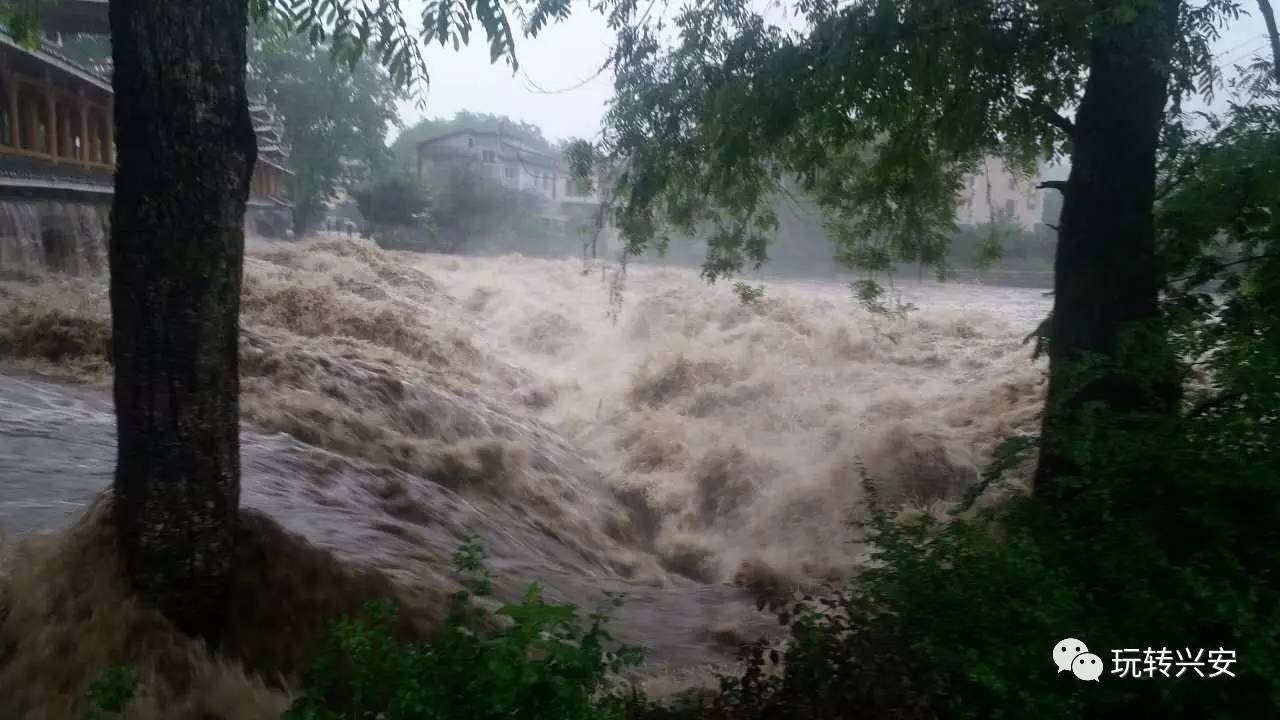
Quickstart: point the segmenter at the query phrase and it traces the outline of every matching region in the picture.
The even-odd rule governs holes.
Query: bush
[[[520,604],[503,606],[497,614],[506,620],[500,629],[486,629],[470,598],[487,595],[490,589],[482,551],[474,542],[466,543],[455,557],[455,564],[469,576],[469,590],[455,595],[455,606],[439,637],[428,645],[398,643],[391,634],[392,608],[380,603],[367,607],[364,618],[344,620],[331,627],[327,644],[314,663],[305,688],[284,718],[291,720],[422,720],[525,718],[532,720],[610,720],[624,717],[630,700],[613,683],[621,669],[639,662],[638,652],[630,648],[610,649],[605,613],[592,614],[585,625],[574,606],[545,603],[537,584],[531,586]]]
[[[512,189],[481,173],[477,167],[462,165],[443,169],[433,182],[434,198],[431,209],[431,224],[435,246],[440,250],[451,252],[504,243],[515,250],[530,240],[538,240],[547,233],[540,220],[540,215],[546,202],[545,198],[533,192]],[[510,242],[509,236],[514,236],[516,243]]]
[[[731,718],[1055,718],[1109,717],[1136,707],[1163,718],[1252,718],[1268,716],[1280,702],[1280,578],[1273,572],[1274,550],[1280,543],[1280,441],[1273,428],[1250,426],[1229,412],[1148,423],[1139,429],[1095,416],[1083,419],[1075,437],[1082,473],[1064,480],[1071,502],[1019,499],[968,518],[942,522],[927,514],[895,519],[877,511],[872,527],[877,562],[833,597],[800,602],[778,613],[792,629],[787,647],[754,647],[743,674],[727,679],[717,707]],[[1203,674],[1215,672],[1206,653],[1221,648],[1237,652],[1230,676],[1197,677],[1194,670],[1165,666],[1170,675],[1138,678],[1116,676],[1113,650],[1148,649],[1190,654],[1205,650]],[[1082,639],[1108,669],[1097,684],[1057,671],[1050,657],[1055,643],[1067,637]],[[770,658],[781,663],[772,673]]]
[[[138,675],[134,668],[126,666],[119,666],[107,669],[89,688],[89,701],[90,705],[87,715],[87,720],[101,720],[123,712],[134,696],[138,685]]]
[[[397,226],[408,227],[421,225],[431,202],[425,190],[412,176],[404,174],[380,178],[356,190],[354,194],[360,212],[369,223],[379,226]]]

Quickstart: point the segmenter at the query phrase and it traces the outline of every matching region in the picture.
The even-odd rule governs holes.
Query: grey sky
[[[606,58],[613,36],[600,15],[591,11],[585,2],[579,2],[569,20],[550,28],[536,39],[518,38],[516,47],[521,69],[514,74],[506,64],[490,65],[487,46],[482,38],[458,52],[435,45],[425,50],[432,77],[425,113],[406,102],[400,110],[407,126],[425,115],[449,117],[459,110],[499,113],[539,125],[550,139],[593,136],[598,132],[606,104],[612,94],[612,73],[606,72],[573,90],[546,95],[535,89],[557,90],[574,86],[594,74]],[[1214,49],[1224,61],[1244,62],[1250,55],[1267,52],[1265,29],[1252,1],[1242,6],[1253,15],[1234,22]],[[420,2],[405,2],[406,11],[416,16],[420,11]]]
[[[607,58],[613,36],[602,17],[582,4],[566,21],[546,30],[535,39],[518,38],[516,50],[520,68],[514,75],[506,63],[490,64],[487,45],[482,38],[459,51],[434,45],[424,51],[432,75],[425,113],[407,102],[401,107],[401,114],[407,126],[424,116],[450,117],[459,110],[504,114],[539,125],[549,139],[593,136],[599,130],[606,103],[612,94],[612,73],[606,72],[570,92],[547,94],[537,92],[538,87],[551,91],[573,86],[592,76]]]

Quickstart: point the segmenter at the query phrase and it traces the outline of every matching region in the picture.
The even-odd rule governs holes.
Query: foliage
[[[1076,473],[1057,481],[1070,503],[1018,497],[978,511],[972,508],[975,493],[1000,481],[1036,443],[1030,436],[1004,442],[976,491],[948,518],[917,512],[893,515],[877,504],[871,483],[873,563],[838,593],[780,609],[779,619],[791,627],[789,645],[752,647],[744,672],[727,678],[710,717],[738,720],[785,716],[815,718],[1069,718],[1122,716],[1136,708],[1161,717],[1253,718],[1268,715],[1280,700],[1280,579],[1273,571],[1273,549],[1280,540],[1280,270],[1276,265],[1279,159],[1275,124],[1280,108],[1267,102],[1236,106],[1229,118],[1188,139],[1157,212],[1163,252],[1173,274],[1166,303],[1176,352],[1193,361],[1187,403],[1175,416],[1122,416],[1085,406],[1064,439]],[[1054,671],[1050,649],[1063,637],[1080,638],[1109,670],[1096,684]],[[1154,678],[1118,677],[1113,652],[1135,648],[1144,672],[1143,650],[1152,649]],[[1203,677],[1176,664],[1202,650],[1203,674],[1218,672],[1206,653],[1222,649],[1234,651],[1233,676]],[[1206,282],[1220,282],[1217,295],[1202,292]]]
[[[393,84],[419,96],[429,82],[429,69],[422,53],[422,45],[436,42],[458,48],[469,43],[473,30],[482,30],[489,44],[492,62],[504,59],[513,69],[519,66],[515,55],[515,32],[511,18],[517,19],[524,36],[534,37],[550,23],[567,17],[570,7],[568,0],[463,0],[430,0],[424,5],[420,35],[415,35],[397,0],[250,0],[254,16],[263,19],[276,12],[314,45],[328,44],[333,60],[353,65],[366,56],[376,58],[388,71]]]
[[[733,286],[733,291],[743,304],[751,304],[758,303],[764,296],[764,286],[753,286],[748,283],[741,281],[736,281]]]
[[[671,229],[689,234],[701,224],[715,227],[704,268],[709,279],[764,262],[777,218],[769,203],[786,182],[797,181],[822,207],[843,264],[879,273],[901,262],[944,266],[959,181],[985,154],[1003,155],[1015,169],[1031,170],[1039,161],[1065,152],[1070,124],[1059,113],[1077,103],[1084,89],[1089,42],[1102,34],[1123,31],[1124,11],[1080,0],[1030,4],[944,0],[836,3],[810,0],[797,6],[802,31],[787,31],[771,23],[746,0],[724,0],[684,8],[675,19],[676,45],[668,49],[662,21],[639,22],[624,4],[610,17],[619,35],[615,98],[608,114],[602,151],[629,163],[619,187],[619,226],[634,251],[664,243]],[[1182,4],[1173,83],[1175,105],[1195,89],[1210,90],[1215,79],[1207,44],[1215,38],[1222,19],[1237,14],[1234,2],[1211,0],[1203,5]]]
[[[295,34],[279,17],[271,16],[254,24],[250,40],[247,83],[250,96],[265,98],[283,117],[285,141],[291,148],[289,167],[295,174],[290,181],[290,195],[295,204],[295,226],[304,231],[315,220],[323,204],[333,199],[338,191],[350,187],[383,170],[390,160],[385,141],[389,128],[399,125],[396,103],[401,96],[385,69],[365,59],[352,64],[334,65],[327,52]],[[110,39],[94,35],[75,35],[63,39],[62,52],[89,66],[111,62]]]
[[[547,200],[535,193],[507,188],[483,173],[475,165],[459,165],[446,168],[439,178],[431,178],[434,192],[431,210],[431,225],[437,249],[451,252],[510,234],[517,234],[525,240],[546,230],[538,224],[539,212]]]
[[[383,177],[370,182],[359,188],[353,193],[361,214],[371,223],[377,225],[413,226],[420,225],[425,217],[430,201],[425,189],[412,177],[406,174]]]
[[[504,135],[540,150],[551,151],[552,147],[539,126],[500,115],[462,110],[456,113],[451,119],[435,118],[424,118],[401,132],[391,146],[391,151],[400,167],[416,169],[418,143],[465,129],[474,129],[481,132],[500,132]]]
[[[1014,270],[1052,271],[1057,241],[1057,233],[1051,228],[1039,224],[1035,230],[1027,231],[1016,225],[1004,224],[974,226],[960,226],[950,239],[947,266],[955,268],[999,269]]]
[[[755,646],[743,673],[726,679],[718,705],[723,716],[739,720],[785,716],[811,718],[1054,718],[1112,717],[1137,707],[1161,717],[1253,718],[1268,714],[1280,698],[1277,661],[1280,656],[1280,582],[1271,571],[1271,550],[1280,539],[1280,445],[1273,402],[1260,418],[1257,405],[1134,425],[1096,412],[1072,440],[1081,475],[1069,479],[1074,502],[1056,507],[1027,497],[946,522],[924,512],[895,517],[881,510],[873,515],[871,539],[877,549],[873,563],[842,592],[782,609],[780,621],[791,626],[790,643],[782,647]],[[1055,673],[1050,654],[1054,643],[1065,637],[1080,638],[1109,668],[1099,683],[1084,684],[1069,673]],[[1152,678],[1117,677],[1113,650],[1168,650],[1167,665]],[[1233,677],[1199,677],[1189,668],[1178,678],[1177,654],[1234,649]],[[1273,368],[1255,368],[1244,382],[1274,398],[1280,382]],[[1218,670],[1201,655],[1205,676]],[[782,664],[773,672],[769,657]]]
[[[331,629],[326,646],[317,658],[304,689],[285,716],[286,720],[370,720],[449,719],[610,720],[622,717],[627,700],[609,685],[615,674],[639,661],[638,652],[628,648],[610,649],[606,612],[591,613],[585,626],[574,606],[546,603],[537,584],[531,585],[520,603],[502,606],[497,612],[504,621],[499,629],[485,629],[471,598],[489,595],[490,588],[482,548],[469,539],[454,557],[469,589],[456,593],[454,607],[437,639],[427,645],[400,643],[390,632],[393,611],[387,603],[368,606],[363,618],[338,622]]]
[[[399,124],[395,103],[400,97],[387,72],[368,60],[335,66],[325,52],[292,33],[277,21],[256,23],[250,42],[248,84],[251,95],[263,97],[284,116],[285,142],[291,146],[290,168],[295,174],[290,184],[291,198],[296,204],[295,223],[303,231],[314,221],[323,204],[334,198],[340,189],[350,187],[381,171],[389,160],[385,140],[388,129]]]
[[[429,71],[421,46],[433,42],[458,48],[469,43],[473,32],[480,29],[489,43],[491,61],[505,60],[513,69],[519,68],[514,45],[517,28],[525,37],[534,37],[549,25],[567,17],[571,9],[569,0],[430,0],[425,5],[419,34],[414,32],[398,0],[249,0],[250,17],[258,21],[279,22],[315,46],[327,46],[331,60],[354,69],[363,57],[374,59],[386,69],[393,85],[419,97],[429,82]],[[8,3],[0,7],[0,22],[21,42],[35,48],[40,40],[40,8],[53,0],[38,0],[24,3]]]
[[[108,669],[90,685],[89,692],[90,708],[87,715],[87,720],[104,720],[107,716],[103,713],[120,714],[134,697],[138,683],[138,676],[135,669],[127,666],[116,666]]]

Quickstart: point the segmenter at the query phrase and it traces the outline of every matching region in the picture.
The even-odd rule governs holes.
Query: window
[[[1008,189],[1012,191],[1015,189],[1016,183],[1016,178],[1011,176],[1008,180]]]
[[[1015,201],[1011,198],[1006,201],[1005,213],[1010,218],[1014,217],[1015,205]]]
[[[511,166],[504,167],[504,177],[507,179],[512,180],[516,179],[517,175],[517,171],[515,167]]]
[[[489,150],[482,150],[482,159],[484,163],[496,163],[496,155],[495,151]]]

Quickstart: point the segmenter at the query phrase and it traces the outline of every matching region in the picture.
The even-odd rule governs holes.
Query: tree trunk
[[[1257,0],[1260,12],[1263,16],[1272,53],[1272,75],[1280,86],[1280,30],[1278,30],[1273,10],[1269,0]]]
[[[1057,478],[1073,474],[1076,469],[1064,454],[1063,439],[1070,435],[1077,410],[1087,403],[1102,402],[1115,414],[1173,411],[1176,404],[1178,386],[1160,324],[1159,294],[1163,281],[1156,254],[1153,215],[1156,155],[1168,89],[1168,61],[1173,51],[1177,0],[1161,0],[1144,5],[1131,5],[1139,14],[1128,26],[1103,28],[1091,43],[1089,75],[1072,134],[1071,170],[1064,192],[1055,265],[1055,298],[1049,333],[1049,385],[1035,485],[1036,495],[1057,495]],[[1104,358],[1123,366],[1080,385],[1073,370],[1088,356]],[[1149,362],[1158,367],[1155,372],[1134,369],[1134,362]]]
[[[243,219],[257,147],[245,94],[247,0],[111,0],[109,11],[113,55],[118,158],[109,247],[118,457],[114,488],[118,542],[125,570],[135,590],[158,607],[184,632],[214,638],[228,591],[239,501],[238,320],[244,242]]]

